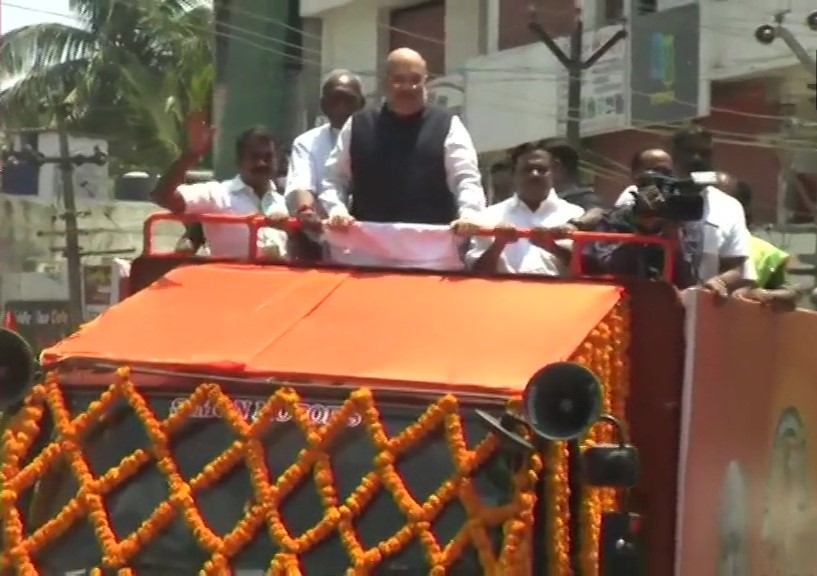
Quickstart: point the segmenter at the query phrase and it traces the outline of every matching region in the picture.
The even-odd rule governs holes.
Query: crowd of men
[[[666,199],[655,186],[643,181],[645,173],[687,178],[694,172],[714,172],[713,139],[705,130],[695,127],[677,132],[667,149],[640,150],[632,157],[632,185],[624,190],[614,206],[608,207],[591,188],[581,184],[578,152],[562,142],[546,141],[521,145],[509,152],[507,160],[492,167],[492,203],[487,202],[477,155],[468,130],[454,113],[427,103],[427,66],[420,53],[403,48],[388,55],[383,82],[384,103],[379,107],[366,107],[362,82],[348,70],[331,73],[323,85],[321,107],[329,123],[305,132],[294,141],[283,186],[276,186],[277,160],[274,136],[259,127],[245,131],[236,141],[237,177],[223,182],[185,183],[185,175],[211,147],[213,132],[206,121],[191,122],[188,151],[161,180],[154,192],[154,201],[173,212],[188,214],[261,214],[282,225],[294,216],[301,224],[296,235],[277,228],[263,229],[258,243],[264,258],[314,260],[332,258],[326,237],[342,235],[368,223],[448,227],[457,239],[462,264],[475,272],[567,276],[574,246],[570,235],[584,230],[660,235],[677,241],[675,285],[680,289],[698,285],[724,298],[734,295],[781,309],[793,307],[800,294],[786,280],[788,254],[750,234],[751,190],[742,182],[722,173],[718,185],[703,189],[703,215],[699,220],[682,222],[662,217],[661,205]],[[581,249],[588,273],[658,277],[663,271],[663,250],[645,244],[596,242]],[[188,227],[180,249],[196,251],[206,244],[212,257],[247,257],[249,228],[234,224],[207,223]],[[519,230],[531,230],[524,238]]]

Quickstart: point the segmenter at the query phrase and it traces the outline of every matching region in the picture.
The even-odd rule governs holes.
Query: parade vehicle
[[[817,317],[806,311],[778,314],[746,302],[719,303],[700,290],[679,294],[667,280],[585,277],[578,257],[570,280],[515,276],[479,277],[463,272],[367,269],[315,264],[223,261],[155,252],[149,237],[159,215],[146,223],[146,251],[131,264],[130,296],[34,359],[26,342],[10,330],[0,331],[0,398],[4,415],[0,461],[1,574],[66,574],[497,575],[622,575],[810,574],[816,568],[814,474],[809,461],[816,406],[813,382],[817,374],[810,345],[817,337]],[[574,243],[611,238],[577,232]],[[255,230],[264,223],[255,218],[241,220]],[[642,243],[646,238],[616,236],[616,240]]]

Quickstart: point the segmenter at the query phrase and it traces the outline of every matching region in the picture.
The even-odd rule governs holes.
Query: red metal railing
[[[573,242],[573,246],[570,265],[571,273],[575,276],[582,276],[584,272],[582,253],[583,248],[588,244],[596,242],[628,243],[635,244],[658,245],[664,248],[663,278],[671,282],[675,275],[675,255],[677,248],[677,242],[660,236],[655,236],[601,232],[574,232],[565,237]],[[491,228],[481,230],[477,235],[484,236],[493,236],[497,232]],[[527,238],[531,236],[532,230],[518,230],[520,237]]]
[[[170,256],[174,253],[153,253],[153,236],[155,225],[160,222],[167,221],[179,222],[184,224],[197,223],[227,224],[244,225],[249,228],[248,243],[248,253],[250,261],[256,261],[258,257],[258,232],[261,228],[270,227],[284,230],[290,233],[300,229],[300,222],[295,219],[290,219],[283,225],[276,221],[271,220],[261,215],[252,215],[244,216],[220,214],[197,215],[187,214],[177,214],[169,212],[160,212],[149,215],[145,222],[143,228],[143,254],[153,256]]]
[[[165,212],[151,214],[145,221],[143,231],[143,254],[151,256],[172,256],[174,253],[153,253],[153,235],[155,224],[164,221],[173,221],[183,223],[242,224],[249,227],[248,244],[249,261],[258,261],[258,232],[261,228],[270,227],[292,233],[300,229],[301,224],[297,219],[291,218],[284,222],[274,221],[260,215],[239,216],[231,215],[182,215]],[[671,282],[675,275],[675,257],[678,247],[676,241],[659,236],[655,236],[601,232],[575,232],[563,237],[555,237],[554,239],[570,239],[573,243],[573,247],[570,268],[573,276],[582,276],[584,272],[582,250],[587,244],[595,242],[612,242],[662,246],[664,253],[663,278]],[[493,228],[486,228],[477,232],[478,236],[492,236],[497,233]],[[532,230],[517,230],[521,238],[531,237]]]

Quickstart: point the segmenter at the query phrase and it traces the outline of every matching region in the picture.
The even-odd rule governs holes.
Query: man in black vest
[[[356,220],[387,223],[450,224],[457,233],[468,234],[475,230],[474,218],[485,206],[485,196],[482,186],[476,151],[470,136],[459,118],[448,110],[427,104],[427,68],[424,59],[414,50],[403,48],[392,52],[387,59],[384,83],[385,103],[381,108],[363,110],[353,115],[340,131],[335,149],[327,161],[322,190],[319,197],[329,216],[329,226],[344,229]]]

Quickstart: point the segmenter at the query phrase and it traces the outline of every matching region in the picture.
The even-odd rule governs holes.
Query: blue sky
[[[68,5],[70,0],[0,0],[0,34],[22,26],[40,23],[57,21],[71,24],[71,19],[64,16],[70,14]]]

